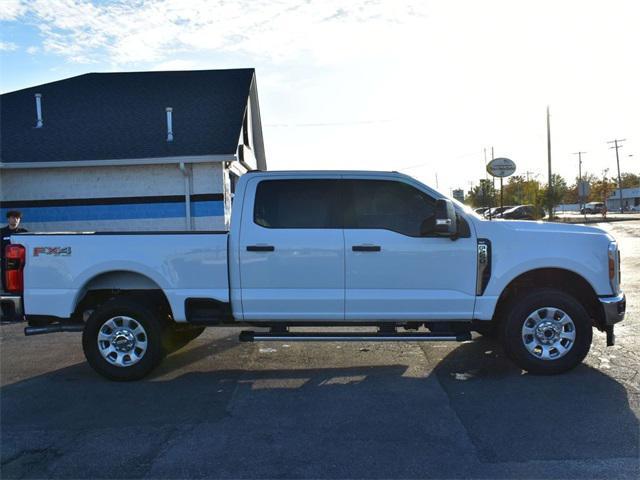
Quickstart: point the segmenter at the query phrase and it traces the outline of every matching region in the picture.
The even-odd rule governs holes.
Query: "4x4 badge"
[[[33,256],[36,257],[44,255],[63,256],[71,256],[71,247],[34,247],[33,252]]]

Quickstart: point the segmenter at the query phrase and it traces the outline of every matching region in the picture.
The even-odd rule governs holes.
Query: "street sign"
[[[588,181],[581,181],[578,185],[578,196],[581,198],[588,197],[590,193],[590,185]]]
[[[511,160],[507,158],[497,158],[490,161],[487,165],[487,172],[491,175],[495,177],[507,177],[513,174],[516,170],[516,164]]]

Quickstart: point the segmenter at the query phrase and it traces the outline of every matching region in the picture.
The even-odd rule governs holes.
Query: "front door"
[[[344,220],[346,279],[345,320],[455,320],[472,318],[475,296],[476,270],[476,240],[469,231],[465,237],[454,240],[436,236],[433,231],[435,220],[435,199],[418,187],[399,180],[353,179],[344,178],[343,184],[348,194]]]
[[[255,320],[344,321],[344,239],[338,215],[338,179],[258,179],[248,184],[245,198],[256,198],[254,203],[244,203],[240,237],[240,279],[242,308],[245,321]]]

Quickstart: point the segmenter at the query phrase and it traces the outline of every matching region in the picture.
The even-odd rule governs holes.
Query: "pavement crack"
[[[145,467],[143,471],[141,471],[139,475],[131,475],[140,478],[145,478],[151,471],[156,461],[160,457],[171,448],[171,440],[175,433],[177,433],[181,428],[177,426],[173,426],[167,433],[162,441],[158,445],[154,452],[151,452],[148,457],[149,458],[148,462],[140,464],[141,467]],[[195,429],[195,424],[191,426],[190,430]]]

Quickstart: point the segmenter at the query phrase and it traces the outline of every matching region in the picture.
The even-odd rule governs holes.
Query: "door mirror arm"
[[[458,237],[458,217],[453,204],[450,199],[436,199],[435,233],[440,236],[448,236],[452,240],[456,240]]]
[[[456,218],[456,230],[450,237],[452,241],[454,241],[460,238],[460,217],[458,213],[455,214]]]

